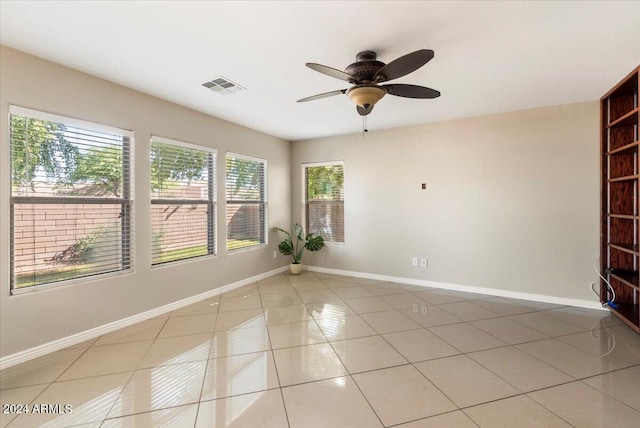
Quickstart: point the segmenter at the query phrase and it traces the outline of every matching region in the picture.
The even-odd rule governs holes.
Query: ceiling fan
[[[380,84],[406,75],[416,70],[424,65],[434,57],[433,50],[422,49],[403,56],[387,64],[377,60],[377,54],[372,51],[364,51],[357,54],[355,62],[351,64],[343,71],[316,63],[305,63],[307,67],[326,75],[349,82],[353,87],[319,94],[301,99],[296,102],[305,102],[342,94],[346,94],[357,106],[357,111],[362,117],[371,113],[375,104],[386,94],[409,98],[428,99],[436,98],[441,95],[439,91],[422,86],[405,84]]]

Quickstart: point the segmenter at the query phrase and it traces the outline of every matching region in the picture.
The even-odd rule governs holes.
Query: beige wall
[[[373,132],[299,142],[292,143],[292,171],[293,219],[301,221],[301,163],[340,160],[345,162],[345,245],[329,245],[322,252],[305,254],[304,264],[353,271],[427,280],[568,298],[598,301],[588,285],[597,278],[592,267],[598,252],[599,220],[598,102],[594,101]],[[428,258],[428,268],[411,267],[412,256]],[[368,119],[371,127],[375,126],[376,111]],[[427,184],[427,190],[420,190],[423,182]]]
[[[0,48],[0,210],[0,353],[1,357],[115,321],[283,266],[288,262],[284,257],[272,258],[273,251],[277,249],[277,236],[269,232],[269,246],[227,255],[225,248],[224,159],[226,150],[268,159],[268,211],[269,227],[290,224],[290,143],[135,91],[5,47]],[[8,110],[10,104],[135,131],[134,156],[134,250],[135,272],[127,274],[14,296],[9,296],[9,183]],[[218,257],[150,269],[150,224],[149,141],[152,134],[218,149]]]

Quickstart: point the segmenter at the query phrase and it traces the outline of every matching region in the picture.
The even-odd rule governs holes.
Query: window
[[[150,156],[151,176],[152,266],[174,261],[215,254],[215,161],[216,155],[214,150],[152,136]]]
[[[344,242],[344,164],[340,161],[330,163],[303,164],[304,200],[305,225],[308,232],[322,235],[326,242]]]
[[[267,213],[266,198],[266,171],[267,167],[266,160],[234,154],[228,154],[226,158],[226,213],[227,235],[227,249],[232,250],[260,245],[266,243],[266,217]]]
[[[11,106],[10,113],[11,198],[10,203],[10,283],[12,293],[39,288],[46,285],[63,281],[128,270],[132,267],[131,234],[130,157],[132,133],[99,125]]]

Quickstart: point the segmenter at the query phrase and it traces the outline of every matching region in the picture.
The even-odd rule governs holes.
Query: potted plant
[[[279,231],[285,234],[286,238],[278,246],[280,253],[284,255],[291,255],[293,260],[289,267],[292,274],[297,275],[301,273],[302,267],[301,261],[305,248],[309,251],[318,251],[324,247],[324,240],[322,236],[311,233],[305,235],[303,227],[297,223],[293,225],[292,234],[280,228],[275,228]],[[295,237],[295,244],[293,241],[293,237]]]

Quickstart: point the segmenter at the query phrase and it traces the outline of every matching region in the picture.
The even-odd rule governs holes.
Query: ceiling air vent
[[[227,95],[236,93],[247,89],[237,84],[222,76],[220,76],[212,80],[204,83],[201,85],[221,95]]]

